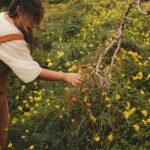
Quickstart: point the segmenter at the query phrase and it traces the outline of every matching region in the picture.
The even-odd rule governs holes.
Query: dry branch
[[[150,2],[150,0],[138,0],[137,3],[137,5],[139,12],[145,15],[150,15],[150,11],[146,11],[142,10],[141,5],[142,2]]]
[[[116,31],[116,35],[111,42],[104,50],[103,52],[98,55],[98,59],[96,63],[96,68],[95,66],[94,72],[99,79],[100,83],[99,85],[101,88],[108,87],[110,86],[113,81],[110,79],[109,75],[111,75],[111,71],[113,66],[115,57],[119,50],[121,45],[122,40],[122,36],[125,24],[126,24],[128,20],[127,18],[132,7],[136,1],[137,0],[132,0],[128,6],[127,10],[126,10],[120,23]],[[115,51],[112,57],[111,64],[109,66],[108,70],[105,71],[104,75],[100,75],[100,66],[102,63],[102,62],[106,55],[115,45],[116,47]],[[101,51],[100,49],[99,51]]]

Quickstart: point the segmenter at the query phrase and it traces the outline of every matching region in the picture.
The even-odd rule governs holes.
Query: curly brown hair
[[[24,36],[25,41],[28,43],[31,49],[35,48],[37,45],[37,38],[34,37],[33,32],[33,28],[38,28],[40,23],[43,18],[44,11],[43,6],[41,0],[12,0],[8,10],[8,16],[12,18],[14,21],[17,28],[21,30]]]

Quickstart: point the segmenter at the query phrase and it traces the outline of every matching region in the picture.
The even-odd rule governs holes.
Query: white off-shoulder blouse
[[[27,45],[26,41],[22,40],[13,40],[15,41],[11,41],[4,43],[0,44],[0,60],[2,61],[11,68],[11,69],[20,79],[26,83],[30,82],[34,80],[38,77],[42,70],[42,66],[41,68],[38,62],[34,61],[27,46]],[[20,30],[12,23],[6,20],[5,17],[5,13],[7,12],[1,12],[0,15],[0,36],[2,36],[10,34],[18,34],[18,33],[22,34]]]

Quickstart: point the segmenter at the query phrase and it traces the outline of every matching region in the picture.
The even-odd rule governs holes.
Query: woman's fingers
[[[79,77],[83,79],[84,81],[85,79],[85,77],[83,75],[79,75]]]
[[[85,81],[81,78],[77,78],[76,81],[81,83]]]
[[[85,81],[85,77],[83,76],[79,76],[76,78],[82,81]]]
[[[74,80],[76,81],[74,82],[80,85],[82,84],[82,81],[78,80]]]
[[[81,86],[84,81],[85,81],[85,77],[83,75],[79,74],[74,74],[74,78],[73,76],[71,84],[73,84],[71,85],[78,87],[76,86]]]

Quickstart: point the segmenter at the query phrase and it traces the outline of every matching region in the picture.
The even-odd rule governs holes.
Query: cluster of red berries
[[[86,105],[86,109],[87,107],[88,109],[92,107],[92,104],[91,103],[87,103]],[[77,100],[74,96],[71,101],[73,102],[71,103],[75,103],[73,104],[77,103]]]
[[[84,88],[83,91],[87,93],[90,93],[91,91],[91,89],[87,87],[88,88]],[[77,98],[73,97],[71,101],[73,104],[77,103]],[[87,103],[86,105],[86,109],[87,107],[88,109],[92,107],[92,104],[91,103]]]
[[[81,65],[82,70],[83,69],[85,69],[89,66],[86,64],[85,64]]]
[[[84,92],[88,93],[92,91],[91,90],[90,88],[84,88]]]

